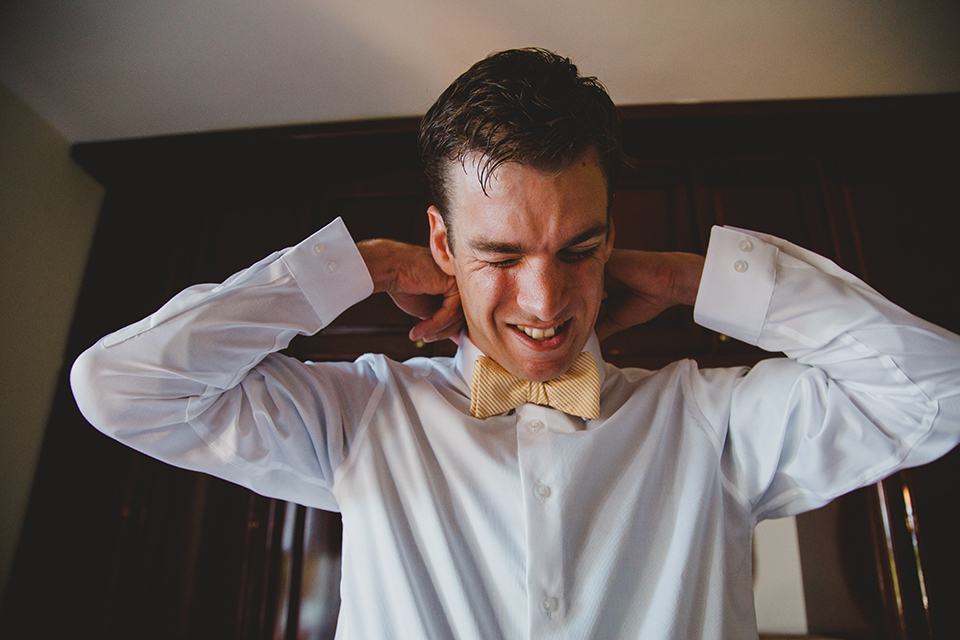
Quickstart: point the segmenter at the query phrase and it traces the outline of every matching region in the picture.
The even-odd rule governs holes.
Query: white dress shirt
[[[823,258],[771,237],[718,227],[713,232],[694,316],[706,327],[786,355],[748,367],[702,371],[689,359],[655,372],[601,365],[601,418],[587,421],[533,404],[482,421],[469,416],[471,373],[479,350],[465,339],[455,358],[416,358],[402,364],[376,354],[348,363],[307,364],[276,354],[298,333],[313,334],[372,291],[371,279],[344,225],[338,220],[294,248],[277,253],[218,285],[200,285],[182,292],[152,316],[105,338],[82,355],[71,371],[79,408],[93,425],[129,446],[180,467],[211,473],[269,496],[342,513],[344,532],[339,639],[459,638],[725,639],[757,637],[751,574],[751,538],[758,520],[801,512],[904,467],[927,462],[949,451],[960,438],[960,338],[904,312]],[[586,347],[602,363],[595,336]]]

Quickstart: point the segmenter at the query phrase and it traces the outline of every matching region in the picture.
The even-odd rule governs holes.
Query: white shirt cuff
[[[285,251],[282,258],[321,320],[323,326],[328,326],[341,312],[373,294],[373,283],[363,259],[340,217],[297,245]]]
[[[759,236],[737,229],[715,226],[712,230],[703,273],[694,310],[695,321],[705,327],[753,345],[758,342],[775,285],[778,248],[763,241]]]

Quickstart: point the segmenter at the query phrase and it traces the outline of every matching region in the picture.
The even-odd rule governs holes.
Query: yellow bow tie
[[[553,407],[566,413],[588,419],[598,419],[600,414],[599,389],[599,375],[591,353],[582,352],[568,371],[553,379],[542,383],[522,380],[507,371],[492,359],[482,355],[478,357],[474,369],[470,414],[481,419],[502,413],[527,402]]]

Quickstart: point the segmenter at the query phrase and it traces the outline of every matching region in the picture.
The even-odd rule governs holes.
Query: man
[[[383,240],[354,244],[340,221],[217,285],[192,286],[148,318],[101,340],[78,359],[71,376],[78,404],[91,423],[122,442],[172,464],[217,475],[268,495],[342,513],[344,532],[339,638],[756,638],[750,555],[753,528],[759,520],[807,510],[906,466],[925,463],[949,451],[960,438],[960,338],[906,313],[827,260],[772,237],[729,229],[714,229],[707,256],[616,251],[609,209],[611,188],[621,161],[616,113],[606,93],[565,59],[540,50],[505,51],[478,63],[452,85],[423,119],[420,147],[434,195],[429,249]],[[658,371],[622,370],[602,362],[598,338],[648,319],[674,304],[694,304],[698,323],[788,356],[745,368],[701,371],[688,360]],[[388,291],[399,306],[421,319],[410,338],[458,340],[457,357],[398,362],[373,354],[352,363],[306,364],[276,354],[298,333],[313,334],[372,291]]]

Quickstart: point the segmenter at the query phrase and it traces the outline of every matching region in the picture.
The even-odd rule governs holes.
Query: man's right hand
[[[387,292],[400,309],[421,320],[409,333],[410,340],[431,342],[449,338],[456,342],[465,322],[456,279],[444,273],[436,264],[428,248],[384,239],[360,241],[357,245],[374,283],[374,292]]]

